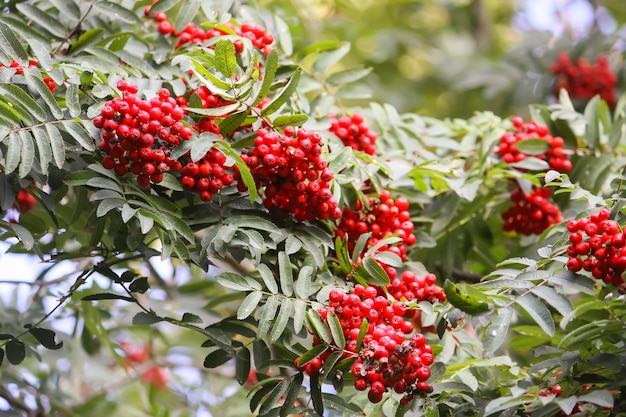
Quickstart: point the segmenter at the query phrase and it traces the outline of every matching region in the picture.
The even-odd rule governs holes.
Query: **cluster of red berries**
[[[533,186],[531,193],[525,194],[520,188],[516,188],[511,194],[510,199],[514,204],[502,213],[502,217],[504,221],[503,230],[507,232],[514,232],[526,235],[536,234],[540,234],[551,226],[562,221],[563,218],[558,207],[549,201],[552,191],[548,188]]]
[[[124,364],[125,368],[133,367],[136,365],[140,365],[146,362],[150,359],[150,345],[145,345],[140,348],[135,347],[126,342],[122,342],[121,345],[125,353]],[[166,370],[155,365],[145,370],[141,374],[141,379],[146,382],[154,385],[157,389],[162,390],[167,389],[167,381],[169,377]]]
[[[345,146],[348,146],[356,150],[365,152],[370,155],[375,155],[376,151],[375,143],[377,138],[377,133],[371,130],[360,113],[355,113],[351,116],[343,115],[339,117],[333,113],[327,113],[331,124],[329,131],[341,139]]]
[[[624,282],[623,274],[626,269],[626,237],[617,222],[609,219],[610,209],[604,208],[588,216],[567,222],[566,227],[570,233],[569,238],[570,244],[565,251],[570,258],[566,265],[570,271],[577,272],[583,269],[591,273],[593,277],[616,286],[621,286]]]
[[[223,153],[213,147],[210,151],[197,162],[189,161],[181,168],[181,183],[186,189],[193,190],[199,193],[201,200],[207,202],[211,200],[213,195],[220,191],[225,186],[231,185],[234,181],[232,164],[226,167],[227,158]]]
[[[336,231],[337,236],[341,238],[347,237],[347,243],[349,251],[353,250],[357,239],[362,235],[370,231],[371,235],[367,243],[366,248],[374,246],[382,239],[392,236],[401,237],[401,241],[392,245],[385,245],[380,248],[381,251],[390,251],[396,253],[402,260],[406,260],[407,247],[416,243],[416,237],[413,233],[414,225],[410,219],[409,207],[410,203],[405,197],[398,197],[395,201],[388,190],[381,190],[378,198],[368,197],[366,206],[357,200],[355,212],[346,206],[342,212],[341,219]]]
[[[274,38],[272,34],[267,32],[263,26],[251,23],[244,23],[237,27],[229,22],[223,24],[223,28],[217,27],[205,30],[191,22],[182,30],[177,33],[175,28],[167,19],[167,15],[163,12],[154,13],[150,12],[151,6],[144,7],[144,14],[148,17],[152,18],[158,22],[158,31],[164,35],[170,35],[179,39],[175,47],[179,48],[187,44],[202,44],[206,41],[215,37],[234,34],[240,37],[249,39],[254,47],[258,48],[267,56],[273,48]],[[238,53],[243,50],[243,42],[236,40],[233,43]]]
[[[15,69],[15,74],[19,75],[23,74],[24,67],[18,61],[12,60],[8,66]],[[44,77],[43,80],[53,95],[56,88],[56,83],[49,77]],[[30,59],[27,68],[37,68],[38,66],[37,61]],[[0,64],[0,68],[4,66],[4,64]]]
[[[19,190],[14,204],[14,208],[16,208],[22,213],[26,213],[32,209],[36,205],[37,201],[33,195],[29,191],[25,189]]]
[[[350,371],[356,379],[354,383],[356,390],[365,391],[369,386],[368,399],[375,404],[381,401],[384,393],[391,390],[404,395],[400,403],[407,404],[416,395],[425,395],[433,390],[426,382],[430,375],[430,366],[434,361],[434,355],[423,334],[414,332],[413,324],[405,319],[407,308],[405,303],[398,301],[391,301],[381,293],[380,288],[364,286],[357,284],[350,295],[337,287],[329,292],[329,307],[317,310],[326,321],[330,310],[338,317],[347,343],[343,351],[343,358],[353,357],[357,358]],[[309,374],[318,372],[333,350],[329,349],[314,361],[309,362],[303,369]],[[367,329],[361,347],[357,350],[357,343],[364,318],[368,320]],[[318,338],[314,337],[314,345],[322,343]]]
[[[330,188],[333,174],[327,167],[327,163],[321,156],[322,152],[321,137],[318,133],[286,126],[282,135],[278,132],[260,128],[254,141],[254,148],[243,150],[241,157],[248,167],[255,180],[258,189],[263,191],[263,204],[269,210],[277,209],[293,214],[297,221],[332,218],[339,219],[341,212]],[[235,177],[238,182],[237,186],[240,191],[245,191],[246,187],[241,179],[239,171],[235,169]]]
[[[572,63],[570,56],[565,52],[561,52],[558,56],[557,61],[550,65],[550,69],[556,78],[554,86],[554,95],[558,98],[561,89],[565,89],[572,98],[589,100],[598,94],[612,108],[616,102],[616,94],[615,90],[617,82],[617,78],[609,66],[607,58],[603,55],[599,55],[595,63],[590,63],[583,58],[578,58],[576,62]]]
[[[497,152],[504,162],[509,163],[515,163],[525,159],[529,156],[516,148],[515,144],[526,139],[543,139],[548,143],[549,147],[545,153],[533,156],[539,159],[545,160],[549,164],[551,169],[561,172],[569,172],[572,168],[572,164],[568,157],[567,152],[563,149],[564,143],[564,139],[558,136],[554,137],[549,134],[549,130],[547,126],[542,124],[537,124],[534,120],[526,124],[522,117],[516,116],[511,119],[514,128],[514,132],[507,131],[502,134]]]
[[[102,129],[102,140],[99,145],[100,150],[107,155],[101,162],[106,169],[113,169],[120,177],[130,172],[136,175],[139,186],[148,186],[151,182],[156,184],[162,181],[164,172],[170,171],[177,172],[182,168],[181,162],[170,158],[171,150],[179,146],[182,141],[192,139],[192,130],[181,122],[185,113],[167,89],[161,89],[156,97],[146,100],[137,97],[138,87],[121,79],[116,86],[122,93],[122,97],[113,99],[105,103],[99,116],[95,117],[93,121],[96,127]]]

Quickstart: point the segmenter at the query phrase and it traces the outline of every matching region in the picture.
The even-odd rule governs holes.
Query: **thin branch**
[[[65,43],[69,43],[69,39],[71,39],[76,33],[95,5],[97,0],[92,0],[86,13],[82,16],[74,27],[63,40],[54,50],[51,54],[55,55],[59,52],[61,48]]]

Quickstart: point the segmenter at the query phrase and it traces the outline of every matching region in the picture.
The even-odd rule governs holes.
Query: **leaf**
[[[271,270],[264,264],[259,264],[257,269],[261,276],[267,288],[272,294],[276,294],[279,290],[278,285]]]
[[[596,293],[594,288],[595,284],[593,279],[583,275],[574,273],[570,271],[562,271],[550,276],[549,281],[554,285],[558,285],[569,290],[581,292],[590,295],[595,295]]]
[[[160,322],[164,320],[163,318],[156,315],[157,314],[152,314],[144,312],[139,312],[132,318],[132,325],[151,325]]]
[[[225,137],[229,134],[233,132],[242,125],[242,123],[246,120],[248,113],[247,109],[242,111],[236,112],[230,114],[224,119],[219,123],[220,130],[220,134]]]
[[[242,302],[238,309],[237,314],[237,318],[240,320],[247,318],[256,308],[261,300],[263,295],[263,293],[259,291],[254,291],[247,295],[245,299]]]
[[[380,264],[373,258],[368,256],[368,257],[363,258],[362,264],[368,274],[367,278],[367,282],[373,285],[381,286],[385,286],[389,285],[390,281],[389,277]]]
[[[544,286],[537,286],[533,288],[532,287],[531,292],[542,299],[556,310],[563,316],[567,315],[573,311],[573,307],[569,299],[554,290],[553,288]]]
[[[244,276],[236,273],[229,272],[225,272],[217,275],[217,282],[221,285],[227,288],[237,291],[245,291],[256,290],[258,291],[263,290],[261,284],[249,277]]]
[[[455,307],[471,315],[479,315],[490,311],[491,305],[486,301],[487,299],[480,290],[474,288],[467,284],[459,283],[455,284],[447,278],[443,287],[448,301]]]
[[[349,42],[341,42],[336,49],[328,51],[322,52],[319,56],[315,61],[313,65],[313,72],[320,75],[324,73],[334,65],[341,59],[349,52],[351,46]]]
[[[352,68],[344,69],[333,73],[328,76],[326,80],[327,84],[334,87],[340,86],[354,82],[359,80],[363,78],[373,71],[371,67],[358,66]]]
[[[243,347],[237,351],[235,358],[236,362],[235,366],[237,371],[235,372],[236,378],[240,385],[243,385],[248,379],[249,374],[251,369],[251,356],[250,351],[247,347]]]
[[[263,339],[258,339],[253,342],[253,356],[256,369],[260,369],[265,362],[271,359],[271,353],[269,348]]]
[[[307,304],[301,300],[294,300],[294,310],[293,321],[294,333],[300,333],[306,319]]]
[[[35,158],[35,147],[33,138],[30,132],[26,130],[19,130],[18,132],[20,139],[21,145],[19,170],[19,177],[24,178],[30,174],[32,169]]]
[[[62,168],[65,162],[65,144],[62,137],[60,132],[56,126],[52,124],[46,124],[46,129],[50,143],[55,164],[58,168]]]
[[[97,293],[95,294],[88,295],[82,298],[82,301],[109,300],[122,300],[132,302],[136,302],[133,298],[112,293]]]
[[[291,410],[295,402],[296,402],[301,389],[304,376],[302,372],[298,372],[300,373],[295,374],[291,380],[289,387],[284,403],[280,410],[280,417],[286,417],[293,414],[292,410]]]
[[[305,114],[299,114],[283,115],[279,116],[272,120],[272,126],[276,129],[283,128],[286,126],[301,126],[308,121],[309,117]]]
[[[222,39],[217,42],[214,47],[215,55],[215,69],[228,78],[231,78],[235,75],[237,66],[236,59],[236,51],[234,45],[231,40]]]
[[[269,103],[261,110],[261,115],[266,116],[272,114],[280,109],[289,99],[295,92],[300,79],[302,70],[298,67],[288,82],[284,89]]]
[[[268,333],[271,326],[276,316],[276,312],[277,312],[281,302],[280,298],[276,296],[270,296],[266,301],[263,307],[261,317],[259,321],[258,332],[258,338],[264,337]]]
[[[37,126],[32,128],[32,132],[36,142],[39,157],[39,161],[42,174],[47,175],[48,173],[48,168],[51,162],[52,158],[52,151],[51,147],[50,142],[47,136],[47,132],[41,126]]]
[[[138,16],[130,10],[123,7],[118,4],[107,1],[102,1],[100,0],[94,3],[95,8],[100,9],[100,12],[109,17],[110,19],[123,21],[127,23],[136,24],[140,25],[142,23]]]
[[[253,204],[256,199],[257,193],[256,184],[254,178],[245,162],[243,161],[238,153],[233,151],[227,143],[226,141],[218,141],[213,145],[218,149],[223,152],[227,156],[232,157],[235,161],[235,163],[240,172],[243,181],[250,194],[250,200]],[[276,228],[276,226],[272,224],[273,227]],[[266,228],[261,230],[267,230]]]
[[[78,84],[68,84],[66,92],[66,105],[69,111],[70,116],[74,118],[79,116],[82,112],[79,99],[79,88]]]
[[[25,249],[30,250],[35,246],[35,240],[29,230],[22,226],[18,224],[13,223],[9,223],[9,227],[11,227],[18,238],[23,244]]]
[[[359,331],[358,337],[357,338],[356,351],[360,351],[365,335],[366,335],[369,328],[369,322],[367,318],[363,318]]]
[[[591,403],[597,405],[601,407],[612,408],[614,407],[614,399],[611,393],[607,390],[595,390],[586,394],[578,396],[578,401],[582,402]]]
[[[48,47],[41,42],[35,39],[26,39],[31,48],[34,54],[39,66],[43,68],[44,70],[49,71],[53,68],[53,64]]]
[[[300,356],[297,361],[297,366],[301,368],[316,358],[322,355],[329,347],[323,344],[319,344],[314,346],[309,350]]]
[[[335,313],[331,310],[329,310],[327,315],[327,319],[331,334],[334,341],[337,346],[342,349],[345,347],[346,343],[345,336],[339,319]]]
[[[319,384],[319,375],[314,375],[316,376],[311,376],[310,381],[310,394],[314,409],[320,416],[324,416],[324,405],[323,398],[320,385]]]
[[[193,141],[190,154],[192,160],[196,162],[206,155],[210,150],[213,146],[216,141],[221,140],[221,137],[217,135],[210,132],[206,132],[201,134],[196,138]]]
[[[308,311],[306,316],[309,323],[313,328],[314,332],[321,340],[327,344],[332,343],[332,336],[330,331],[326,323],[323,319],[318,311],[312,309]]]
[[[200,8],[201,2],[200,0],[187,0],[182,7],[181,6],[174,22],[174,28],[185,28],[196,16]]]
[[[295,292],[298,297],[303,299],[307,299],[311,293],[311,287],[313,271],[313,267],[309,265],[305,265],[300,269],[297,280],[294,287]]]
[[[278,66],[279,58],[276,50],[272,50],[266,58],[264,66],[263,79],[257,97],[254,101],[252,105],[256,106],[266,97],[269,92],[273,82],[274,81]]]
[[[229,361],[233,357],[230,353],[226,351],[221,349],[217,349],[207,355],[203,363],[203,366],[210,369],[219,367]]]
[[[63,341],[58,342],[60,343],[55,342],[56,333],[49,329],[40,328],[36,327],[30,327],[28,330],[37,340],[41,345],[48,349],[53,350],[57,350],[63,347]]]
[[[287,254],[283,251],[278,253],[278,257],[279,275],[282,293],[290,297],[293,293],[293,284],[294,286],[292,268],[290,260]]]
[[[38,93],[48,107],[52,114],[57,119],[63,119],[63,112],[49,88],[44,82],[38,69],[32,68],[24,69],[24,74],[26,82],[30,90]]]
[[[7,360],[13,365],[18,365],[23,362],[26,356],[26,351],[25,344],[21,341],[17,339],[10,339],[5,346]]]
[[[46,121],[47,117],[46,113],[40,105],[22,89],[16,85],[7,83],[0,83],[0,92],[8,99],[27,110],[37,120],[41,122]]]
[[[287,325],[289,318],[291,318],[293,313],[293,301],[287,298],[283,300],[282,304],[280,306],[280,310],[278,315],[274,323],[270,332],[270,341],[273,343],[277,341],[283,333]]]
[[[80,145],[86,150],[92,152],[95,150],[94,140],[87,132],[83,127],[73,120],[65,120],[61,122],[65,129],[77,142]]]
[[[60,39],[63,39],[69,32],[59,21],[53,18],[48,14],[26,3],[18,3],[16,6],[18,10],[31,20],[42,27],[48,32]]]
[[[288,24],[277,14],[273,14],[274,21],[276,28],[279,43],[283,51],[286,56],[291,56],[293,52],[293,44]]]
[[[28,55],[17,38],[13,31],[5,24],[0,22],[0,49],[4,52],[11,58],[26,60],[28,59]]]
[[[259,411],[260,416],[271,410],[278,401],[285,396],[289,388],[289,380],[285,379],[278,384],[274,388],[263,402]]]
[[[129,291],[133,293],[138,293],[143,294],[149,290],[150,288],[147,277],[142,277],[135,279],[129,286]]]
[[[4,359],[5,353],[3,349],[1,347],[0,350],[0,367],[2,364]]]
[[[483,341],[483,346],[486,352],[491,353],[495,352],[503,343],[507,336],[508,330],[513,314],[513,309],[508,307],[504,308],[498,309],[485,331],[485,335]]]
[[[180,0],[159,0],[151,6],[150,11],[152,13],[164,12],[167,11],[176,5],[180,3]]]
[[[524,139],[517,142],[514,145],[519,151],[528,155],[532,155],[534,156],[543,154],[550,148],[550,144],[546,140],[539,138],[527,138],[529,139]]]
[[[79,51],[84,49],[102,40],[105,34],[104,29],[100,28],[94,28],[84,32],[70,45],[69,52],[71,54],[75,54]]]
[[[553,336],[555,331],[555,324],[551,314],[547,307],[531,294],[525,294],[516,298],[515,302],[523,308],[544,331],[547,335]]]

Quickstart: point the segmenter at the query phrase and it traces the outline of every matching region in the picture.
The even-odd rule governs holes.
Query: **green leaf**
[[[235,75],[237,66],[236,59],[236,51],[234,45],[231,40],[221,39],[215,45],[215,69],[228,78],[231,78]]]
[[[369,328],[369,322],[367,318],[363,318],[359,331],[358,338],[357,336],[357,341],[356,352],[360,351],[365,335],[366,335]]]
[[[83,126],[79,124],[73,120],[63,120],[62,124],[66,131],[86,150],[92,152],[95,150],[94,140],[88,133]]]
[[[229,114],[228,116],[219,123],[220,130],[220,134],[225,137],[229,134],[233,132],[238,128],[239,128],[246,118],[247,118],[248,112],[246,109],[241,111]]]
[[[18,365],[23,362],[26,356],[26,351],[25,344],[21,341],[17,339],[12,339],[7,342],[5,346],[6,354],[8,361],[13,365]]]
[[[237,363],[235,364],[236,370],[235,374],[236,378],[240,385],[242,385],[247,381],[251,368],[251,356],[249,348],[243,347],[237,351],[235,358]]]
[[[274,20],[278,37],[278,41],[283,51],[286,56],[291,56],[293,52],[293,44],[288,24],[277,14],[273,14]]]
[[[259,411],[259,416],[263,415],[273,408],[278,401],[285,396],[289,388],[289,380],[285,379],[278,384],[274,388],[263,402]]]
[[[74,118],[78,117],[82,112],[79,99],[79,84],[68,84],[66,92],[66,104],[69,111],[70,116]]]
[[[280,298],[276,296],[271,296],[267,298],[267,299],[262,309],[261,317],[259,321],[258,334],[258,338],[264,337],[268,333],[273,322],[281,302]]]
[[[49,138],[47,136],[47,131],[43,127],[39,126],[32,127],[32,132],[37,146],[40,166],[42,174],[47,175],[48,173],[48,168],[52,160],[52,151]]]
[[[488,300],[481,291],[468,284],[458,283],[456,284],[450,280],[446,280],[443,287],[448,301],[455,307],[471,315],[479,315],[490,311],[491,305],[487,302]]]
[[[611,409],[614,407],[614,399],[611,393],[607,390],[595,390],[585,394],[578,396],[578,401],[587,403],[591,403],[601,407],[605,407]]]
[[[305,265],[299,271],[297,280],[294,287],[295,292],[298,297],[302,299],[307,299],[311,294],[311,288],[312,278],[314,270],[310,265]]]
[[[95,294],[88,295],[82,298],[82,301],[86,301],[107,300],[120,300],[132,302],[136,302],[133,298],[112,293],[97,293]]]
[[[300,79],[302,70],[298,67],[288,82],[284,89],[269,103],[261,110],[261,115],[266,116],[272,114],[280,109],[289,99],[295,92]]]
[[[312,327],[316,335],[323,341],[327,344],[332,343],[332,336],[330,331],[326,323],[323,319],[318,311],[312,309],[307,312],[307,319],[309,323]]]
[[[374,258],[370,257],[365,257],[362,261],[363,267],[367,273],[367,282],[373,285],[381,286],[385,286],[389,285],[390,281],[389,277],[381,266]]]
[[[74,54],[79,51],[93,45],[102,40],[105,34],[104,29],[100,28],[93,28],[83,33],[70,45],[69,52],[70,54]]]
[[[240,155],[236,152],[228,145],[226,141],[219,141],[214,144],[215,147],[221,151],[227,156],[232,157],[235,161],[235,163],[240,172],[240,174],[244,183],[247,188],[250,195],[250,200],[252,203],[256,200],[257,194],[256,184],[254,178],[245,162],[241,159]],[[273,227],[276,228],[276,226],[272,224]]]
[[[339,319],[335,313],[331,310],[328,311],[327,319],[331,334],[336,346],[342,349],[345,347],[346,343],[345,336]]]
[[[483,341],[483,346],[486,352],[493,353],[502,345],[507,336],[510,323],[514,312],[512,308],[507,307],[505,308],[498,309],[485,331],[485,335]]]
[[[204,361],[203,366],[210,369],[219,367],[229,361],[233,357],[231,353],[221,349],[217,349],[210,353],[206,356]]]
[[[37,340],[41,345],[48,349],[52,350],[56,350],[60,349],[63,345],[63,341],[55,342],[55,338],[56,334],[54,331],[47,329],[35,327],[31,327],[27,329]]]
[[[301,355],[298,359],[297,364],[298,367],[303,367],[310,362],[316,358],[322,355],[329,347],[323,344],[319,344],[314,346],[309,350]]]
[[[270,341],[273,343],[277,341],[283,333],[287,325],[289,318],[291,318],[293,313],[293,301],[287,298],[283,300],[282,304],[280,306],[280,310],[278,315],[274,323],[270,332]]]
[[[238,309],[237,314],[237,318],[240,320],[247,318],[256,308],[261,300],[263,295],[263,293],[259,291],[254,291],[247,295],[245,299],[242,302]]]
[[[40,67],[47,71],[49,71],[53,68],[53,64],[48,47],[41,42],[35,39],[26,39],[31,48]]]
[[[46,124],[45,128],[47,132],[50,143],[55,164],[58,168],[62,168],[65,162],[65,144],[63,140],[62,136],[60,132],[56,126],[52,124]]]
[[[43,122],[47,120],[47,116],[46,113],[40,105],[22,89],[16,85],[7,83],[0,83],[0,92],[7,98],[25,109],[39,121]]]
[[[206,155],[213,146],[216,141],[222,140],[222,137],[210,132],[206,132],[201,134],[193,140],[193,142],[190,153],[191,159],[196,162]]]
[[[535,156],[544,154],[550,147],[550,144],[545,139],[537,138],[528,138],[516,142],[514,146],[521,152],[526,154]]]
[[[363,78],[373,71],[371,67],[358,66],[356,67],[345,69],[330,74],[326,80],[326,83],[330,86],[336,87],[351,83],[359,80]]]
[[[3,349],[1,347],[0,350],[0,367],[2,364],[4,359],[5,353]]]
[[[48,14],[42,11],[37,8],[26,3],[18,3],[16,6],[18,10],[31,20],[42,27],[48,32],[60,39],[63,39],[69,32],[59,21],[53,18]]]
[[[292,408],[297,399],[302,387],[302,384],[304,376],[302,372],[298,372],[300,373],[295,374],[290,382],[289,389],[286,396],[283,407],[281,407],[279,417],[286,417],[293,414]]]
[[[144,312],[139,312],[132,318],[132,325],[151,325],[160,322],[164,320],[163,318],[156,315],[157,314],[152,314]]]
[[[129,291],[133,293],[137,293],[144,294],[150,287],[147,277],[142,277],[135,279],[129,286]]]
[[[30,250],[35,246],[35,240],[29,230],[22,226],[18,224],[13,223],[9,223],[9,227],[13,230],[15,234],[22,243],[25,249]]]
[[[315,61],[313,65],[313,72],[320,75],[324,73],[328,70],[346,55],[349,51],[351,46],[349,42],[341,42],[336,49],[327,51],[320,53],[319,57]]]
[[[7,144],[8,149],[5,158],[5,173],[9,174],[13,172],[18,166],[20,161],[20,154],[22,149],[20,136],[17,131],[11,131]]]
[[[260,369],[265,362],[271,359],[271,352],[265,341],[261,339],[256,339],[258,340],[253,341],[253,356],[255,365],[257,369]]]
[[[229,272],[225,272],[217,275],[217,282],[221,285],[227,288],[237,291],[249,291],[254,290],[261,291],[262,287],[260,283],[249,277],[241,275],[236,273]]]
[[[142,23],[138,16],[133,12],[123,7],[118,4],[107,1],[100,1],[100,0],[96,2],[95,1],[94,5],[96,9],[100,9],[99,11],[109,18],[118,21],[123,21],[127,23],[136,24],[140,25]]]
[[[283,128],[286,126],[301,126],[307,122],[309,117],[305,114],[294,114],[290,115],[282,115],[275,118],[272,122],[272,126],[276,129]]]
[[[112,190],[118,193],[123,195],[123,191],[119,184],[115,181],[111,179],[102,177],[94,177],[89,179],[86,183],[87,186],[95,187],[96,188]]]
[[[180,4],[180,0],[158,0],[156,3],[151,6],[150,11],[152,13],[164,12],[167,11],[172,8],[178,4]]]
[[[183,5],[179,10],[179,11],[174,22],[174,27],[181,30],[187,26],[196,16],[200,8],[201,2],[200,0],[186,0]]]
[[[261,276],[268,290],[273,294],[277,294],[279,290],[278,285],[276,281],[272,272],[267,265],[263,264],[258,265],[257,269]]]
[[[324,405],[323,398],[319,381],[319,375],[314,375],[316,376],[311,376],[310,381],[310,394],[314,409],[318,415],[323,416],[324,414]]]
[[[0,49],[7,54],[10,58],[19,59],[24,61],[28,59],[28,55],[17,38],[13,31],[5,24],[0,22]]]
[[[57,119],[63,119],[63,112],[50,90],[41,77],[41,74],[38,69],[33,68],[29,68],[24,70],[24,74],[26,82],[30,90],[38,93],[50,110],[53,116]]]
[[[293,284],[294,286],[292,268],[290,260],[288,256],[285,252],[282,251],[278,253],[278,258],[279,274],[282,293],[290,297],[293,293]]]
[[[268,56],[266,57],[266,61],[264,65],[263,80],[256,99],[255,100],[252,105],[256,106],[266,97],[270,90],[273,82],[275,78],[278,66],[279,58],[276,50],[272,50]]]
[[[18,132],[20,139],[21,145],[19,171],[19,177],[24,178],[30,174],[32,169],[35,158],[35,146],[33,138],[30,132],[26,130],[19,130]]]
[[[202,323],[203,321],[198,315],[191,313],[185,312],[182,317],[181,322],[186,323]]]
[[[547,335],[553,336],[555,331],[555,324],[551,314],[548,308],[536,298],[533,295],[525,294],[516,298],[515,302],[523,308],[544,331]]]
[[[557,292],[553,288],[544,286],[537,286],[533,288],[532,287],[531,292],[542,299],[556,310],[563,316],[567,315],[573,311],[573,307],[571,303],[568,298]]]

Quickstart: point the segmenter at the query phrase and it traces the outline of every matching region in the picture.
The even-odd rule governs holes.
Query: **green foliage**
[[[345,24],[338,39],[306,39],[283,13],[222,1],[38,1],[10,2],[0,16],[0,209],[0,234],[7,254],[39,262],[32,281],[6,270],[0,304],[0,413],[8,407],[19,415],[199,415],[207,410],[214,415],[429,415],[618,415],[625,412],[624,377],[625,287],[594,279],[592,271],[569,268],[569,220],[587,217],[605,206],[622,229],[626,201],[624,191],[626,95],[612,107],[598,95],[581,104],[561,89],[558,102],[545,94],[527,109],[531,118],[561,139],[574,169],[560,173],[545,156],[552,145],[535,131],[515,144],[528,157],[507,164],[497,153],[502,136],[517,126],[511,115],[474,106],[484,101],[454,97],[472,115],[439,119],[400,110],[375,89],[371,100],[368,78],[383,65],[364,58],[362,41],[356,54]],[[424,335],[435,356],[423,389],[406,398],[389,388],[379,402],[355,388],[355,365],[376,351],[369,340],[382,307],[353,326],[332,303],[333,289],[355,294],[357,286],[374,287],[400,310],[407,306],[415,330]],[[182,180],[190,175],[169,165],[161,178],[140,182],[147,169],[116,171],[131,154],[113,156],[106,135],[115,135],[113,146],[140,152],[120,139],[119,126],[128,122],[120,108],[112,110],[115,128],[103,127],[100,119],[116,99],[129,100],[128,84],[138,87],[137,99],[162,101],[166,90],[183,112],[178,132],[190,127],[191,138],[158,148],[186,167],[203,163],[216,150],[235,177],[207,198]],[[341,215],[331,213],[303,221],[280,205],[269,202],[272,190],[250,159],[260,128],[286,135],[289,129],[319,133],[321,160],[305,183],[306,188],[329,169],[327,207],[335,200],[339,212],[353,211],[367,229],[340,233]],[[503,230],[502,212],[510,205],[509,192],[518,188],[527,194],[535,187],[551,189],[563,218],[538,234],[521,236]],[[358,115],[365,119],[358,129],[376,131],[376,153],[345,145],[340,134],[331,130],[331,113],[338,117]],[[448,10],[452,17],[469,16],[471,7],[426,3],[393,5],[393,12],[411,16]],[[431,294],[393,293],[404,272],[432,281]],[[376,235],[373,225],[384,226],[374,209],[408,213],[392,233]],[[267,29],[269,49],[242,31],[244,22]],[[419,30],[436,29],[431,46],[445,41],[444,24],[422,22]],[[422,79],[424,101],[435,99],[425,84],[459,75],[442,73]],[[470,88],[485,82],[497,91],[501,78],[456,80]],[[202,42],[182,38],[181,27],[205,32]],[[161,118],[167,107],[160,105],[156,119],[163,128],[175,123]],[[404,95],[409,81],[390,76],[390,85],[400,83]],[[157,128],[150,135],[165,144],[164,134]],[[391,353],[398,356],[407,345],[396,344]],[[167,34],[162,17],[178,30]],[[399,197],[407,200],[408,210],[400,209]],[[372,36],[373,27],[354,29]],[[529,61],[545,71],[548,63]],[[291,180],[284,175],[273,188]],[[311,193],[301,205],[313,205]],[[105,167],[107,155],[116,168]],[[493,55],[505,46],[493,45]],[[206,105],[208,95],[218,104]]]

